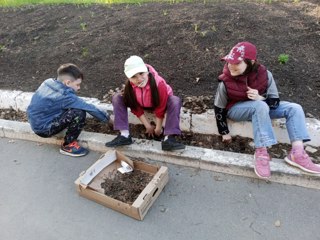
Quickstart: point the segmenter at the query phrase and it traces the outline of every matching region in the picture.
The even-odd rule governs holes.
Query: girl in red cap
[[[262,178],[268,178],[271,176],[269,163],[270,157],[266,148],[277,143],[273,130],[271,119],[286,118],[286,125],[289,137],[292,144],[292,148],[285,160],[288,164],[292,165],[310,173],[316,174],[320,174],[320,166],[313,163],[308,155],[304,150],[303,142],[310,141],[305,122],[305,116],[302,107],[298,104],[285,101],[280,101],[276,84],[271,72],[257,61],[257,52],[256,48],[252,43],[246,42],[240,42],[232,48],[229,54],[222,59],[226,62],[222,73],[219,77],[219,82],[214,102],[217,126],[219,132],[222,136],[222,141],[227,142],[231,142],[227,122],[227,118],[236,121],[252,121],[255,148],[254,161],[254,169],[256,174]]]

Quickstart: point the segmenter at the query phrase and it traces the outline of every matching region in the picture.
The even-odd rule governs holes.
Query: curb
[[[204,134],[219,134],[216,125],[214,110],[210,109],[204,113],[200,114],[195,114],[184,108],[182,108],[180,115],[180,127],[182,131]],[[14,91],[6,90],[0,90],[0,108],[11,108],[25,112],[31,100],[33,93],[31,92]],[[236,135],[253,139],[252,128],[252,124],[249,122],[235,122],[228,120],[228,124],[231,135],[235,136]],[[318,147],[320,146],[320,121],[313,118],[306,118],[306,124],[311,140],[306,144],[311,146]],[[290,143],[287,132],[285,121],[284,119],[277,119],[273,121],[274,132],[279,143]],[[101,101],[95,98],[83,98],[84,100],[109,113],[113,120],[113,108],[111,104],[101,103]],[[133,124],[140,124],[139,120],[129,111],[129,122]]]
[[[253,170],[253,159],[252,155],[215,150],[189,146],[187,146],[185,152],[170,152],[162,151],[160,142],[152,141],[148,140],[134,139],[134,144],[118,148],[122,152],[127,155],[133,157],[185,166],[200,169],[253,178],[257,178]],[[281,159],[273,159],[270,163],[272,177],[267,181],[316,189],[320,189],[320,175],[307,175],[296,169],[289,166]],[[31,129],[29,123],[11,121],[0,119],[0,137],[33,141],[37,142],[60,145],[62,134],[49,138],[41,138],[34,134]],[[104,146],[105,142],[113,139],[115,135],[111,135],[89,132],[82,132],[79,137],[79,141],[83,146],[95,151],[104,152],[110,149]]]

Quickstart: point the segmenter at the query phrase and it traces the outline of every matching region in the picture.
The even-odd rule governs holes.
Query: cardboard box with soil
[[[140,220],[142,220],[167,183],[169,178],[168,175],[168,168],[163,166],[160,167],[139,161],[133,161],[118,151],[113,150],[107,152],[99,158],[100,159],[81,175],[75,182],[78,193],[82,196],[134,218]],[[134,168],[134,172],[122,174],[116,170],[121,167],[121,161],[124,161]]]

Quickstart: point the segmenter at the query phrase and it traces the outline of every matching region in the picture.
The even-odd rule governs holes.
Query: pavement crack
[[[260,235],[261,235],[261,233],[253,228],[253,226],[254,222],[251,222],[250,226],[249,226],[251,230]]]

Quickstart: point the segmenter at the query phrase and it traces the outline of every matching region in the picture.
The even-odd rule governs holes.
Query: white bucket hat
[[[124,71],[125,75],[129,78],[133,77],[135,74],[143,72],[148,72],[148,70],[142,58],[138,56],[130,56],[125,62],[124,67]]]

